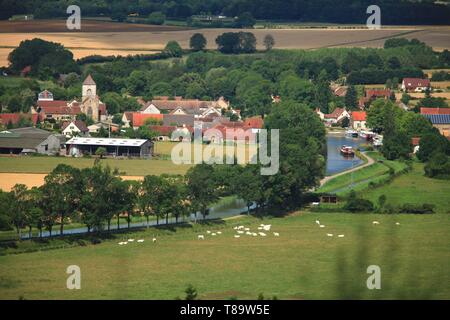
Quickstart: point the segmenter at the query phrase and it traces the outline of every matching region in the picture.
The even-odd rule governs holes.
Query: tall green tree
[[[190,41],[190,46],[191,50],[196,51],[201,51],[205,49],[207,42],[207,41],[203,34],[201,33],[195,33],[191,36]]]
[[[358,108],[358,101],[357,92],[355,86],[351,85],[348,86],[347,92],[345,96],[345,105],[348,110],[357,110]]]
[[[218,193],[216,189],[216,182],[214,178],[214,169],[211,165],[205,164],[199,164],[191,168],[190,168],[186,174],[187,184],[189,192],[189,198],[191,202],[194,211],[200,211],[204,220],[209,213],[208,210],[209,206],[215,202],[218,198]]]

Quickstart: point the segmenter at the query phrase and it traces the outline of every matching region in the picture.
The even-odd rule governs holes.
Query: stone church
[[[105,120],[107,116],[107,112],[105,104],[102,103],[97,95],[96,88],[96,84],[91,75],[88,75],[82,85],[82,97],[80,102],[75,99],[71,101],[57,100],[53,100],[53,94],[47,90],[45,90],[38,95],[37,106],[32,108],[32,113],[38,113],[43,114],[45,119],[52,119],[60,121],[65,120],[75,120],[76,116],[81,113],[85,114],[91,118],[95,122]]]

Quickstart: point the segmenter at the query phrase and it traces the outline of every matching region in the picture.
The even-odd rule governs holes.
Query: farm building
[[[430,120],[433,126],[434,127],[438,129],[441,134],[447,137],[450,137],[450,114],[426,114],[422,115],[424,116]]]
[[[30,127],[25,128],[13,129],[0,132],[0,153],[5,154],[27,154],[34,153],[51,155],[54,154],[58,154],[60,150],[61,140],[61,136],[47,131]]]
[[[367,129],[366,124],[366,112],[364,111],[355,111],[351,113],[351,127],[356,130],[363,130]]]
[[[152,156],[153,148],[153,144],[150,140],[142,139],[131,139],[109,138],[75,137],[66,142],[66,154],[73,156],[93,155],[98,148],[102,147],[106,149],[107,155],[115,157],[130,157],[149,158]]]
[[[429,79],[411,78],[404,78],[401,85],[401,89],[406,92],[421,92],[431,88],[430,81]]]

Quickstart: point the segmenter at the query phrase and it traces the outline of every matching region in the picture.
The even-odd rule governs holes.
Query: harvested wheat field
[[[10,191],[15,184],[23,184],[30,188],[34,187],[38,187],[44,184],[44,181],[46,174],[32,173],[0,173],[0,190],[6,191]],[[143,176],[120,176],[124,180],[143,180]]]
[[[147,51],[163,49],[166,43],[171,40],[178,41],[183,48],[188,48],[190,36],[197,32],[203,33],[207,39],[207,48],[212,49],[216,48],[215,40],[218,35],[225,32],[236,32],[238,29],[192,29],[170,26],[156,26],[136,24],[93,21],[82,21],[81,32],[75,32],[65,29],[65,20],[36,20],[32,21],[0,21],[0,29],[2,33],[0,37],[0,46],[2,50],[0,58],[2,65],[5,65],[7,54],[14,48],[18,46],[21,41],[38,37],[48,41],[58,42],[74,52],[76,58],[92,54],[106,55],[115,53],[124,55],[122,51],[129,50],[128,54]],[[258,49],[262,49],[263,37],[269,33],[274,36],[276,43],[276,48],[285,49],[313,49],[327,47],[382,47],[386,39],[394,37],[417,38],[439,51],[450,47],[450,26],[430,27],[426,26],[420,27],[408,26],[410,27],[387,27],[381,30],[325,28],[317,29],[249,29],[244,31],[253,32],[256,36]]]

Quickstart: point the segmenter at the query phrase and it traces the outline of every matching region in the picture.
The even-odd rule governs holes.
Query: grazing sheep
[[[248,231],[250,230],[250,228],[246,228],[243,230]]]
[[[243,234],[245,232],[243,231],[239,230],[237,231],[239,234]]]
[[[128,242],[133,242],[135,240],[133,239],[128,239]]]
[[[266,231],[270,231],[271,227],[271,225],[267,225],[262,228]]]
[[[263,227],[259,227],[256,229],[260,230],[263,230]]]
[[[338,235],[339,238],[343,238],[344,236],[345,235],[342,234]]]
[[[222,234],[222,232],[221,231],[217,231],[217,234]]]
[[[320,221],[318,220],[315,221],[316,224],[320,225]]]
[[[212,232],[209,230],[205,231],[209,234]]]
[[[153,243],[154,243],[158,240],[155,238],[152,239]]]
[[[120,242],[117,244],[122,245],[126,244],[126,242]]]
[[[279,236],[279,233],[277,232],[273,232],[273,235],[277,237]]]
[[[259,234],[256,233],[252,233],[252,236],[257,236]]]
[[[374,221],[372,222],[374,225],[378,225],[380,223],[378,221]]]
[[[259,232],[259,235],[264,237],[267,235],[265,233],[261,232]]]
[[[319,204],[319,202],[312,202],[313,207],[314,206],[318,206]]]
[[[232,229],[237,230],[239,228],[236,226]]]
[[[235,238],[240,238],[240,235],[234,235]]]
[[[248,235],[252,235],[252,232],[247,231],[246,234]]]
[[[144,242],[144,239],[141,239],[137,240],[138,243],[140,243]]]
[[[396,222],[396,225],[400,225],[400,223],[398,222]]]
[[[323,228],[325,227],[325,225],[321,225],[318,227]]]
[[[198,235],[198,240],[204,240],[204,235]]]
[[[238,230],[243,229],[244,229],[244,226],[240,225],[242,226],[238,226]]]
[[[216,233],[213,233],[210,235],[215,236],[216,236]]]
[[[327,233],[328,238],[329,237],[333,237],[333,234],[329,233]]]

